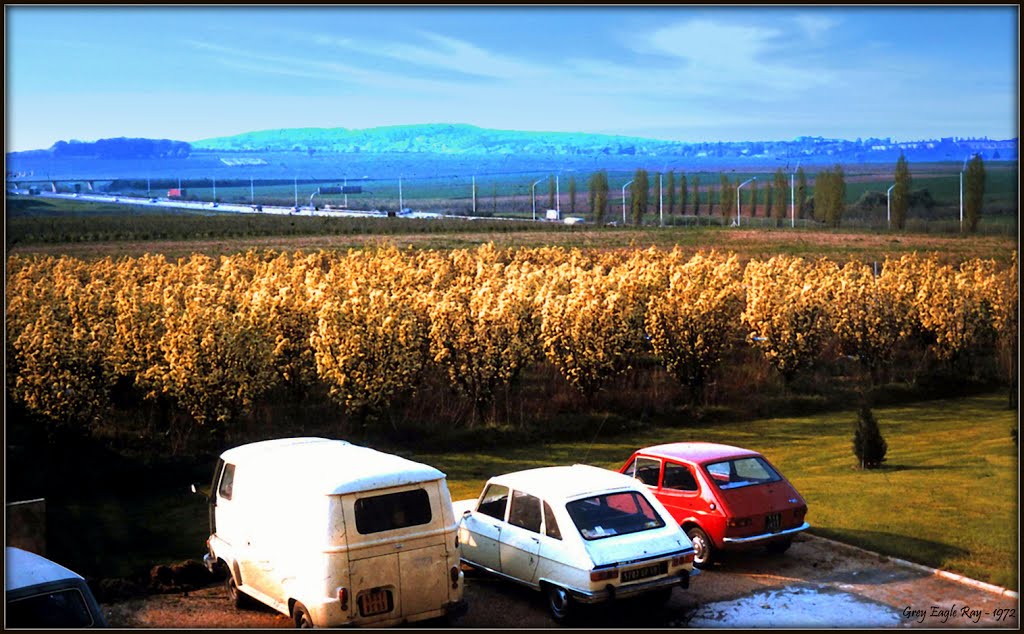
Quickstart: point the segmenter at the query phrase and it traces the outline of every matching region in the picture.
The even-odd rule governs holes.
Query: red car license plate
[[[766,530],[770,532],[778,532],[781,527],[781,513],[774,513],[766,516]]]
[[[361,616],[369,616],[388,612],[393,609],[393,602],[391,592],[382,588],[378,588],[360,594],[357,599]]]
[[[624,582],[629,582],[645,578],[661,575],[667,573],[667,562],[660,563],[621,571],[620,579]]]

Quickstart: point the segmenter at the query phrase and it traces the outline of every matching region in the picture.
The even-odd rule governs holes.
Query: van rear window
[[[414,490],[357,499],[355,503],[355,516],[357,532],[361,534],[369,534],[431,523],[432,513],[428,493],[423,489]]]

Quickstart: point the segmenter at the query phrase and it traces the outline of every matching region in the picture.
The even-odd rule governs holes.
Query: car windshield
[[[566,510],[583,537],[588,540],[593,540],[660,528],[666,525],[664,521],[641,493],[632,491],[613,492],[573,501],[566,504]]]
[[[725,490],[778,481],[782,479],[780,475],[762,458],[758,456],[753,456],[728,460],[704,465],[711,479],[719,489]]]

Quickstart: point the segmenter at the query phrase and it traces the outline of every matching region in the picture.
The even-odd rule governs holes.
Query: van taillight
[[[452,566],[450,570],[450,576],[452,584],[452,589],[457,589],[458,587],[459,573],[460,571],[458,566]]]
[[[590,573],[590,580],[593,582],[619,578],[619,571],[616,567],[611,569],[601,570],[592,570]]]
[[[340,603],[340,607],[342,611],[347,612],[348,608],[349,594],[347,588],[343,587],[339,587],[337,590],[337,596]]]

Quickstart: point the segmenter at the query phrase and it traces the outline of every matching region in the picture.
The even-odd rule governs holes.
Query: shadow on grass
[[[894,533],[877,531],[848,529],[839,531],[822,528],[812,529],[815,535],[878,553],[887,557],[892,557],[934,568],[943,568],[946,562],[968,556],[970,551],[947,544]],[[861,579],[858,583],[865,583]]]

